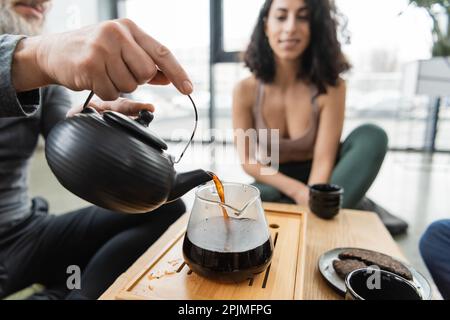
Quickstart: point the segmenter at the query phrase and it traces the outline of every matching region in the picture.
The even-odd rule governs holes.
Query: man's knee
[[[164,215],[170,215],[173,219],[171,220],[176,220],[180,217],[185,213],[187,209],[185,204],[183,200],[182,199],[178,199],[176,200],[165,204],[157,210],[162,211],[163,216]]]
[[[432,264],[438,259],[442,256],[442,251],[446,251],[450,250],[450,220],[442,220],[434,222],[430,225],[422,236],[419,243],[419,247],[421,254],[427,265]]]
[[[166,206],[167,209],[180,214],[180,215],[186,212],[186,206],[183,200],[181,199],[182,198],[178,199],[169,203],[167,203],[163,206]]]
[[[144,214],[149,219],[146,219],[142,222],[150,228],[155,228],[155,223],[162,226],[166,226],[170,225],[180,218],[186,211],[186,205],[182,199],[178,199],[171,202],[166,203],[154,210]]]

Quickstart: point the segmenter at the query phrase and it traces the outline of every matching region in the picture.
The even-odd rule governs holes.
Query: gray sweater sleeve
[[[39,103],[39,91],[38,89],[25,92],[17,93],[12,84],[11,74],[13,55],[16,47],[19,41],[25,37],[23,36],[9,35],[3,34],[5,35],[0,35],[0,117],[11,117],[28,116],[34,114],[38,107]]]
[[[66,114],[71,107],[71,100],[66,88],[61,86],[53,85],[42,89],[41,94],[42,101],[41,104],[41,131],[42,135],[46,138],[51,129],[60,121],[66,119]]]

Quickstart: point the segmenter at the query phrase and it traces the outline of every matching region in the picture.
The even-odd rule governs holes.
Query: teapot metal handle
[[[180,155],[178,159],[179,160],[174,161],[175,164],[179,163],[184,154],[191,143],[195,135],[197,129],[198,121],[198,113],[197,108],[191,96],[189,94],[188,97],[190,100],[193,106],[195,114],[195,123],[193,131],[191,136],[187,144]],[[94,93],[95,92],[91,91],[88,97],[83,106],[83,110],[87,108],[89,104],[90,101],[94,95]]]
[[[195,123],[193,131],[191,136],[187,144],[180,155],[177,161],[173,162],[175,163],[179,163],[185,152],[191,143],[195,135],[197,129],[198,119],[198,113],[197,108],[191,96],[189,94],[188,97],[190,100],[193,106],[195,114]]]
[[[91,91],[88,97],[83,106],[83,110],[87,108],[89,104],[89,103],[92,98],[94,94],[94,93],[95,92]]]

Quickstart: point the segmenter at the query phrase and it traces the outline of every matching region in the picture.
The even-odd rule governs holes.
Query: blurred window
[[[209,58],[209,0],[203,0],[188,1],[182,0],[127,0],[121,2],[119,8],[119,16],[131,18],[145,31],[170,49],[189,74],[194,82],[195,90],[193,96],[200,113],[199,132],[208,125],[209,93],[209,80],[208,76]],[[194,113],[189,99],[179,93],[173,85],[159,87],[153,86],[140,86],[137,91],[133,94],[133,98],[138,100],[152,103],[156,106],[155,119],[151,125],[152,129],[165,139],[188,139],[194,123]],[[181,130],[186,133],[179,136],[173,136],[176,130]]]
[[[361,123],[371,122],[382,126],[390,137],[390,146],[396,148],[419,148],[423,146],[429,104],[428,97],[406,96],[402,89],[404,80],[403,69],[405,64],[415,60],[430,58],[431,44],[431,20],[423,10],[408,5],[408,0],[383,0],[371,1],[349,0],[336,0],[337,7],[343,15],[340,19],[341,25],[346,25],[346,33],[341,37],[343,50],[353,66],[353,70],[344,76],[347,81],[347,109],[344,136]],[[194,99],[198,102],[202,119],[199,124],[205,129],[209,126],[209,62],[210,2],[222,10],[213,16],[212,27],[217,41],[221,41],[217,47],[220,51],[213,66],[215,103],[214,124],[218,129],[230,129],[232,92],[234,85],[241,79],[249,75],[238,55],[226,54],[243,52],[247,46],[261,6],[265,0],[217,0],[213,2],[206,0],[185,1],[181,0],[123,0],[120,15],[131,18],[171,49],[191,75],[195,83]],[[155,124],[164,137],[169,136],[173,127],[190,127],[192,114],[188,101],[171,88],[153,88],[143,87],[136,93],[138,98],[155,103],[157,110]],[[450,139],[446,139],[446,134],[439,131],[437,147],[450,149]],[[441,110],[441,127],[448,126],[449,107]],[[346,43],[346,35],[350,35],[350,42]],[[231,135],[223,137],[231,141]]]

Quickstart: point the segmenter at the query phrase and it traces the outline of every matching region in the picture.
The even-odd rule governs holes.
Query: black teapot
[[[112,111],[106,111],[101,114],[94,109],[86,106],[81,113],[60,122],[53,128],[46,140],[45,152],[47,161],[52,171],[60,183],[67,189],[81,198],[98,206],[115,211],[129,213],[141,213],[153,210],[165,203],[175,200],[193,188],[212,179],[207,172],[200,170],[179,174],[174,171],[174,158],[166,153],[167,145],[164,141],[146,128],[153,118],[153,114],[143,109],[135,120],[120,113]]]

